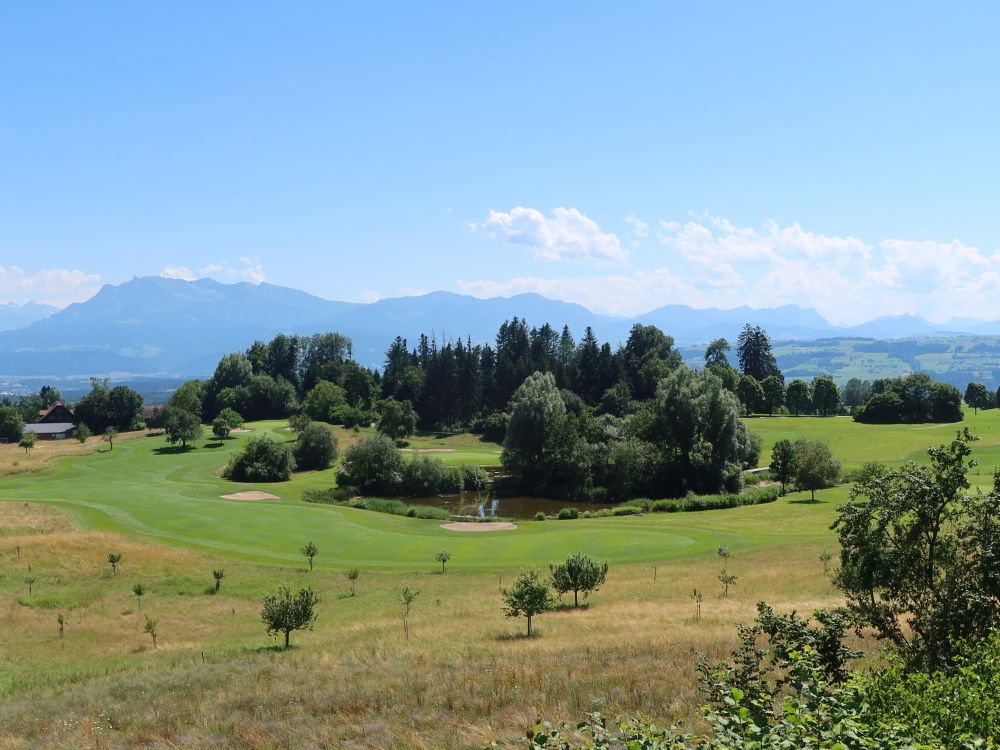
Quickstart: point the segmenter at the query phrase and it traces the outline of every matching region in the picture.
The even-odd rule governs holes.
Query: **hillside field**
[[[43,471],[0,478],[0,621],[0,747],[252,748],[347,747],[473,748],[519,736],[539,715],[575,720],[585,711],[640,713],[661,721],[694,717],[701,702],[694,670],[696,652],[722,658],[735,643],[735,624],[753,619],[755,602],[765,600],[784,611],[835,605],[838,601],[819,554],[836,549],[830,525],[849,487],[818,491],[815,505],[795,493],[769,505],[705,512],[521,523],[517,531],[462,534],[441,530],[436,522],[300,502],[302,489],[332,484],[333,471],[307,473],[276,485],[236,485],[218,476],[228,456],[247,436],[228,441],[202,440],[194,451],[174,452],[161,437],[138,437],[116,443],[113,452],[96,443],[54,459]],[[806,435],[827,440],[848,471],[867,460],[922,459],[927,447],[952,438],[957,425],[873,427],[838,418],[757,418],[749,426],[764,437],[764,464],[776,439]],[[580,611],[567,608],[538,617],[536,639],[521,638],[525,622],[503,618],[498,590],[522,567],[544,568],[578,548],[612,563],[608,581]],[[259,620],[260,598],[280,586],[311,586],[321,598],[315,631],[294,633],[290,652],[277,651]],[[434,454],[449,462],[498,463],[498,446],[460,435],[413,439],[411,447],[455,450]],[[985,438],[976,446],[979,482],[988,482],[1000,457],[1000,411],[969,415],[968,426]],[[722,598],[715,548],[722,543],[735,550],[730,569],[740,577],[729,597]],[[399,592],[405,585],[420,591],[411,619],[411,639],[403,640]],[[226,501],[218,495],[252,488],[279,494],[280,501]],[[320,548],[312,573],[298,550],[309,539]],[[251,428],[291,440],[282,422],[251,424]],[[146,613],[158,620],[158,648],[143,631]],[[353,598],[344,571],[354,565],[362,571]],[[219,595],[211,594],[213,568],[226,571]],[[444,548],[453,553],[444,575],[433,555]],[[705,594],[700,621],[690,594],[696,587]],[[123,554],[117,575],[106,562],[109,551]],[[148,589],[140,604],[131,589],[139,581]],[[66,616],[65,635],[59,638],[57,615]],[[341,430],[341,451],[355,434]]]

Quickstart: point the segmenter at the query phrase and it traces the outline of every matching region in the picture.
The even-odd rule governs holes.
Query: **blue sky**
[[[208,276],[294,286],[328,298],[361,300],[442,289],[485,295],[537,291],[606,312],[634,313],[672,302],[723,307],[793,303],[816,308],[834,322],[851,323],[882,314],[919,313],[940,321],[955,315],[1000,319],[1000,149],[996,135],[1000,103],[999,6],[989,4],[753,3],[134,3],[5,4],[0,10],[0,301],[69,303],[136,275]]]

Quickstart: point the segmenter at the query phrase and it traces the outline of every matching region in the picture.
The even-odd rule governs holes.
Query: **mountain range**
[[[635,317],[612,317],[591,312],[583,306],[529,294],[485,299],[445,292],[359,303],[326,300],[298,290],[269,284],[223,284],[210,279],[193,281],[141,276],[119,285],[106,285],[92,298],[57,311],[42,305],[0,305],[0,374],[22,376],[154,375],[193,376],[210,374],[222,354],[244,350],[255,339],[267,339],[280,332],[303,335],[338,330],[353,339],[355,359],[369,366],[380,366],[389,343],[399,334],[413,343],[421,333],[433,334],[439,340],[470,337],[475,342],[492,342],[501,323],[516,316],[535,326],[547,322],[560,329],[566,324],[578,339],[589,324],[600,340],[622,343],[634,323],[654,324],[672,336],[680,346],[699,344],[721,336],[733,340],[746,322],[762,325],[774,340],[798,340],[834,337],[905,338],[939,333],[1000,334],[1000,321],[955,320],[939,326],[915,316],[884,317],[850,328],[833,326],[814,310],[791,305],[764,309],[739,308],[725,309],[668,305]]]
[[[0,332],[18,329],[40,320],[47,318],[59,311],[59,308],[46,304],[31,302],[23,304],[6,303],[0,302]]]

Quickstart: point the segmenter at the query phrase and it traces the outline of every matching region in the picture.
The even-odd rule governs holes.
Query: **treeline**
[[[78,434],[102,434],[109,430],[119,432],[145,429],[147,425],[143,418],[143,398],[138,392],[124,385],[111,386],[107,378],[91,378],[91,391],[73,405],[75,424],[86,426],[86,431],[78,430]],[[16,401],[6,398],[0,403],[0,437],[12,442],[19,440],[26,424],[35,421],[39,414],[63,399],[58,388],[46,385],[36,394],[27,394]]]

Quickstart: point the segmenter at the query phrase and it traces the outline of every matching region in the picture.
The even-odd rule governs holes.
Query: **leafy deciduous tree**
[[[570,591],[574,593],[574,607],[579,607],[579,593],[583,592],[586,599],[592,591],[597,590],[605,581],[608,570],[608,562],[599,563],[580,551],[571,554],[564,562],[550,566],[553,589],[561,595]]]
[[[293,630],[312,629],[317,614],[315,609],[320,600],[310,588],[302,588],[295,595],[286,587],[280,587],[276,595],[266,595],[262,601],[261,617],[269,635],[284,634],[284,648],[289,648],[290,634]]]
[[[527,636],[532,636],[532,618],[553,608],[553,599],[551,591],[547,582],[541,579],[537,571],[533,570],[527,570],[519,573],[510,589],[503,589],[502,593],[505,603],[504,614],[509,618],[524,616],[527,620]]]

